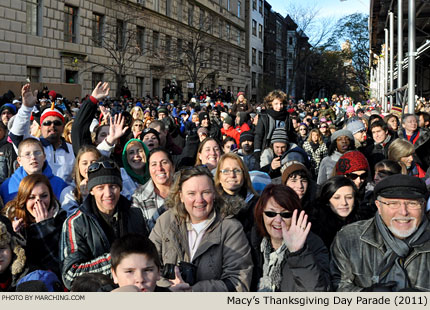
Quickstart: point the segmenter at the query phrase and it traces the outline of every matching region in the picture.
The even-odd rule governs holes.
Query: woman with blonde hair
[[[168,210],[159,217],[149,237],[156,247],[163,265],[166,271],[173,267],[178,275],[180,270],[175,268],[177,264],[188,270],[187,274],[182,273],[182,277],[185,282],[182,287],[182,291],[239,292],[249,291],[252,273],[252,262],[249,245],[240,223],[232,216],[232,206],[225,202],[216,190],[211,172],[205,167],[199,166],[181,170],[175,176],[175,180],[166,203]],[[175,284],[173,280],[169,283],[168,279],[175,279],[175,272],[171,273],[163,272],[163,278],[164,286]]]
[[[71,133],[72,131],[73,120],[71,120],[64,126],[63,137],[67,143],[72,143]]]
[[[60,206],[54,195],[49,179],[45,176],[41,174],[33,174],[25,177],[21,182],[16,198],[7,203],[3,211],[12,223],[13,230],[21,235],[26,241],[25,249],[28,261],[30,265],[34,265],[41,269],[50,270],[59,275],[60,270],[59,247],[60,236],[63,223],[67,217],[65,211]]]
[[[410,142],[406,140],[398,138],[392,142],[388,149],[388,159],[396,161],[403,163],[406,167],[408,175],[416,176],[421,178],[425,177],[426,173],[421,167],[415,160],[414,157],[415,153],[415,149],[414,145]]]
[[[143,120],[144,118],[144,114],[142,108],[138,106],[136,106],[132,108],[131,112],[130,112],[133,119],[134,120],[138,120],[136,119]]]
[[[246,235],[249,234],[254,223],[253,214],[255,205],[259,197],[253,187],[248,170],[240,157],[234,153],[225,153],[219,160],[215,174],[215,187],[218,193],[228,202],[233,205],[237,206],[237,214],[235,214],[235,218],[239,220],[242,224]]]

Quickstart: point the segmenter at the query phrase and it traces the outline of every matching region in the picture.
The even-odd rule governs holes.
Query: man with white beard
[[[397,291],[430,291],[430,229],[429,222],[425,213],[425,203],[428,197],[428,192],[424,181],[416,177],[405,175],[394,175],[385,178],[378,183],[374,190],[375,202],[378,210],[374,217],[368,220],[358,222],[345,226],[337,235],[331,247],[332,258],[331,263],[332,284],[337,291],[363,291],[374,292]]]

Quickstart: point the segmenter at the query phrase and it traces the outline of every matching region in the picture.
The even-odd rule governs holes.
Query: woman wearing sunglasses
[[[299,197],[292,189],[283,185],[270,184],[264,190],[256,205],[255,212],[255,227],[252,232],[251,244],[254,263],[253,280],[251,287],[252,290],[272,292],[327,291],[329,287],[329,254],[321,239],[310,231],[312,225],[308,221],[308,216],[301,209]]]
[[[344,225],[352,223],[361,219],[358,215],[357,192],[355,184],[349,179],[342,176],[335,176],[326,181],[321,187],[319,196],[316,201],[317,203],[311,212],[310,219],[312,223],[312,231],[318,235],[324,242],[324,243],[328,249],[337,233]]]
[[[370,179],[370,167],[366,158],[360,151],[351,151],[347,152],[340,157],[335,166],[335,175],[342,175],[348,178],[353,181],[358,190],[358,198],[360,202],[364,197],[367,183]]]

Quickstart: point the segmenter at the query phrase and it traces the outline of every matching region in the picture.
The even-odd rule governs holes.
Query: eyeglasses
[[[21,157],[25,157],[23,158],[29,159],[33,157],[31,156],[37,157],[35,158],[42,156],[43,154],[43,152],[41,151],[36,151],[32,152],[28,152],[21,155],[19,156]]]
[[[408,209],[415,210],[420,209],[422,206],[422,202],[416,201],[405,201],[402,203],[401,201],[386,202],[379,200],[377,200],[381,203],[388,206],[391,209],[395,210],[400,208],[402,204],[404,204]]]
[[[227,169],[223,169],[219,171],[224,175],[230,175],[232,173],[236,174],[234,175],[238,175],[242,174],[242,170],[237,168],[236,168],[232,170]]]
[[[387,170],[378,170],[380,171],[376,171],[375,174],[381,179],[382,179],[388,176],[394,175],[395,174],[391,171]]]
[[[48,127],[52,125],[53,123],[55,127],[56,126],[61,126],[63,123],[61,121],[57,120],[53,121],[46,121],[41,124],[44,126],[48,126]]]
[[[346,177],[352,180],[356,180],[357,178],[361,178],[359,179],[364,180],[368,178],[368,173],[367,172],[360,175],[353,173],[346,174]]]
[[[291,218],[293,213],[291,212],[281,212],[267,211],[263,211],[263,212],[267,217],[272,218],[276,217],[279,214],[282,218],[286,219]]]
[[[115,169],[117,168],[116,164],[112,161],[103,161],[101,162],[95,162],[91,164],[88,168],[88,173],[96,172],[97,171],[101,169],[101,167],[103,167],[107,169]]]

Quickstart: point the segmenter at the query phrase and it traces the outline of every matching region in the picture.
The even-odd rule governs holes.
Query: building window
[[[137,77],[136,80],[136,84],[137,96],[140,97],[144,97],[144,77]]]
[[[33,83],[36,83],[41,82],[40,72],[41,72],[40,68],[39,67],[35,67],[27,66],[27,76],[29,80]]]
[[[263,14],[263,0],[259,0],[259,13],[262,14]]]
[[[172,37],[167,35],[166,36],[166,44],[165,46],[166,56],[169,57],[171,56],[171,45]]]
[[[123,20],[117,19],[116,26],[116,39],[117,49],[119,50],[123,48],[124,47],[125,39],[125,25]]]
[[[258,26],[259,26],[258,29],[258,37],[261,39],[263,39],[263,27],[260,23]]]
[[[65,79],[65,83],[76,84],[78,83],[78,71],[70,70],[66,70]]]
[[[227,10],[230,11],[230,0],[227,0]]]
[[[76,35],[77,33],[77,8],[71,6],[65,5],[64,6],[64,16],[64,41],[67,42],[76,43],[77,41]]]
[[[213,25],[214,19],[212,15],[208,15],[208,32],[211,34],[213,34]]]
[[[138,47],[140,51],[140,54],[144,54],[145,50],[145,28],[140,26],[137,26],[136,36],[137,44]]]
[[[193,21],[194,9],[194,5],[190,4],[188,8],[188,25],[193,26]]]
[[[252,35],[257,36],[257,23],[253,18],[252,23]]]
[[[237,9],[238,7],[237,15],[240,19],[241,15],[241,1],[238,1]]]
[[[158,54],[159,46],[159,32],[153,31],[153,53],[154,55]]]
[[[98,47],[102,47],[103,37],[103,23],[104,19],[103,15],[97,14],[98,13],[93,13],[93,20],[92,35],[92,39],[94,43],[94,46]]]
[[[223,53],[221,52],[219,52],[219,62],[218,60],[219,66],[219,70],[222,70]]]
[[[260,50],[258,53],[258,65],[262,67],[263,63],[263,54]]]
[[[292,59],[293,57],[291,52],[288,53],[288,58]]]
[[[256,54],[257,52],[255,48],[252,48],[252,64],[255,65],[256,63]]]
[[[159,1],[161,0],[153,0],[154,8],[153,6],[154,11],[159,12],[160,12],[160,5]]]
[[[222,40],[223,36],[223,22],[220,18],[219,23],[219,36]]]
[[[292,45],[293,43],[293,39],[290,35],[289,39],[289,43],[287,44]]]
[[[251,84],[252,88],[256,88],[256,72],[252,72],[252,86]]]
[[[172,3],[170,2],[173,0],[166,0],[166,16],[171,17],[171,7]]]
[[[27,3],[26,8],[27,18],[26,22],[27,28],[27,33],[33,35],[41,36],[42,34],[42,9],[41,0],[28,0]]]
[[[229,55],[227,55],[227,67],[226,70],[228,74],[230,71],[230,62],[231,56]]]
[[[252,0],[252,6],[253,10],[257,10],[257,0]]]
[[[211,48],[209,51],[209,57],[208,62],[209,68],[212,68],[213,64],[214,50]]]
[[[229,40],[230,40],[230,27],[231,27],[229,23],[227,23],[226,26],[226,39]]]
[[[182,56],[182,50],[183,40],[181,39],[177,39],[177,56],[178,58]]]
[[[237,30],[237,44],[240,45],[241,45],[241,34],[240,30]]]
[[[201,29],[201,31],[204,27],[205,12],[204,11],[201,7],[200,9],[199,20],[199,29]]]
[[[183,4],[182,0],[178,0],[178,4],[177,15],[178,21],[182,22],[182,18]]]
[[[238,74],[240,74],[241,70],[241,64],[242,60],[239,56],[238,61],[238,68],[237,66],[238,70]]]
[[[223,1],[224,0],[219,0],[220,13],[222,13]]]
[[[103,73],[93,72],[92,73],[92,89],[96,89],[94,88],[96,87],[98,83],[103,81],[104,74]]]

